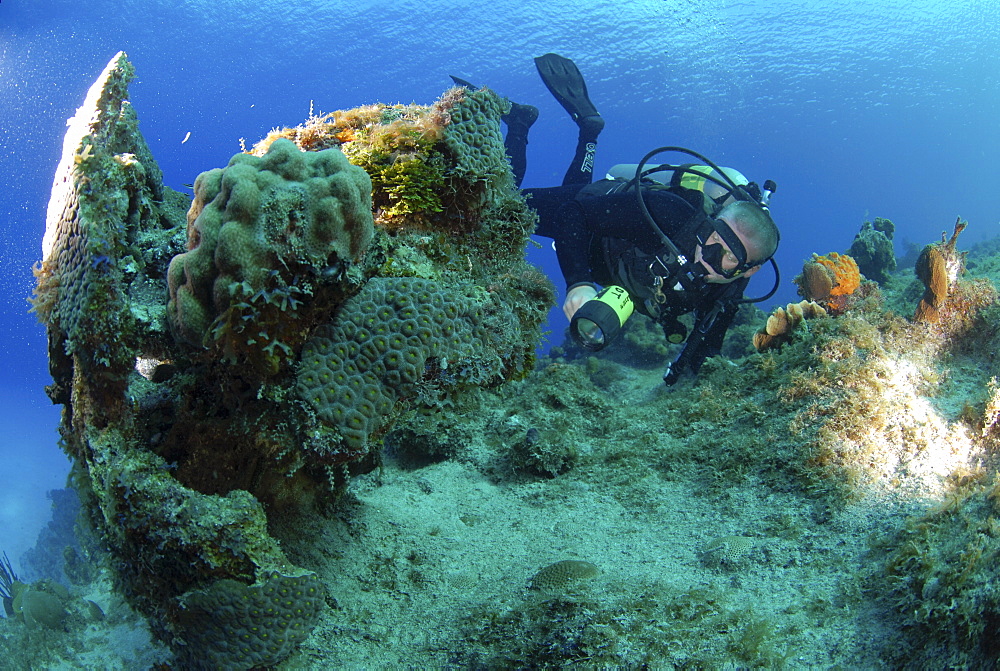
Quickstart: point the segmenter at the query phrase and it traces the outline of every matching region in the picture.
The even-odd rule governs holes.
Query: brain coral
[[[431,280],[416,278],[377,278],[370,281],[361,292],[346,302],[335,324],[319,328],[304,347],[299,368],[297,390],[300,397],[311,408],[322,425],[338,429],[348,450],[346,460],[363,453],[371,437],[385,426],[396,401],[416,397],[421,385],[450,386],[481,383],[500,372],[500,358],[484,356],[477,350],[487,337],[482,309],[472,300]]]
[[[176,629],[185,642],[183,657],[186,669],[248,669],[274,665],[289,655],[311,632],[323,604],[322,586],[315,574],[288,576],[272,572],[262,583],[249,586],[237,581],[226,579],[217,581],[207,588],[187,593],[181,600],[183,607],[177,611]]]
[[[509,176],[509,168],[506,161],[502,134],[497,120],[509,106],[489,90],[471,92],[464,89],[453,89],[456,98],[450,109],[450,121],[444,133],[444,142],[457,158],[457,171],[467,178],[472,176],[492,178],[503,178]]]
[[[858,266],[854,259],[848,255],[832,252],[822,256],[814,254],[811,260],[807,261],[804,265],[802,274],[798,276],[794,280],[799,287],[799,294],[809,301],[820,303],[833,312],[842,312],[847,306],[848,298],[859,288],[862,279]]]
[[[223,334],[211,328],[234,307],[250,308],[250,300],[264,291],[294,294],[311,290],[307,277],[320,275],[327,268],[340,268],[362,256],[373,236],[369,177],[363,170],[351,165],[338,149],[303,153],[289,140],[277,140],[263,157],[240,153],[232,158],[226,168],[201,173],[195,183],[195,197],[188,215],[189,251],[173,257],[168,272],[169,293],[168,317],[176,335],[194,345],[209,345]]]

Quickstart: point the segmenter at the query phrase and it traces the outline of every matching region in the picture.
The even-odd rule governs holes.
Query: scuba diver
[[[722,168],[698,153],[677,146],[654,149],[635,165],[616,165],[603,180],[592,181],[597,140],[605,122],[590,99],[581,73],[572,61],[551,52],[534,59],[542,81],[579,127],[577,150],[560,187],[523,189],[540,218],[535,234],[554,239],[557,258],[568,288],[562,310],[570,320],[570,334],[583,348],[596,352],[611,342],[634,310],[660,324],[669,343],[686,343],[664,374],[665,383],[672,386],[685,371],[696,374],[707,357],[717,355],[741,303],[763,301],[775,293],[780,279],[774,257],[780,235],[768,211],[768,202],[777,185],[768,179],[762,188],[731,168]],[[518,187],[525,176],[528,130],[538,116],[537,108],[512,102],[510,111],[501,118],[507,126],[506,147]],[[767,295],[752,300],[742,297],[750,277],[769,261],[774,271],[774,286]],[[694,157],[699,163],[647,165],[654,156],[668,152]],[[678,317],[692,312],[695,322],[689,333]],[[474,88],[467,81],[452,77],[458,84]]]

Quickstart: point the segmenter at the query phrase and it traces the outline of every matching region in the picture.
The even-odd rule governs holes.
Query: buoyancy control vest
[[[702,281],[684,272],[684,266],[694,260],[685,257],[677,258],[673,252],[661,244],[643,249],[633,241],[608,236],[595,239],[590,250],[590,265],[594,281],[604,286],[618,285],[626,288],[634,301],[636,310],[658,321],[668,312],[674,315],[692,311],[705,303],[707,285]],[[642,185],[643,189],[650,189],[653,200],[672,210],[673,214],[662,233],[673,241],[677,248],[692,254],[697,242],[696,231],[706,215],[705,196],[703,191],[680,186],[657,183]],[[585,186],[575,195],[578,201],[620,193],[628,186],[625,180],[609,178]],[[715,210],[714,202],[706,209]]]

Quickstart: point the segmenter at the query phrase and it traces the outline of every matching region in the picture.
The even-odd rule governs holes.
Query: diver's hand
[[[593,286],[585,284],[574,286],[567,294],[563,306],[564,315],[571,321],[573,316],[582,305],[596,296],[598,292]]]

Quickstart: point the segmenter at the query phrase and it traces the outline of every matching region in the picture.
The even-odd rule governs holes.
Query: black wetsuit
[[[725,334],[734,318],[749,278],[741,278],[727,284],[708,284],[697,280],[686,289],[664,287],[659,303],[650,264],[660,277],[668,273],[655,261],[665,250],[663,243],[641,213],[634,192],[613,192],[622,182],[602,180],[591,184],[570,184],[559,187],[525,189],[529,206],[538,212],[540,219],[536,234],[556,240],[557,257],[568,288],[585,283],[622,286],[628,291],[638,310],[659,322],[668,334],[676,328],[676,319],[680,314],[693,313],[696,325],[701,323],[704,330],[689,336],[689,345],[678,359],[684,368],[696,373],[705,359],[720,352]],[[658,188],[645,190],[646,206],[663,232],[689,260],[693,260],[696,243],[695,228],[703,216],[702,192],[678,188],[668,190]]]

